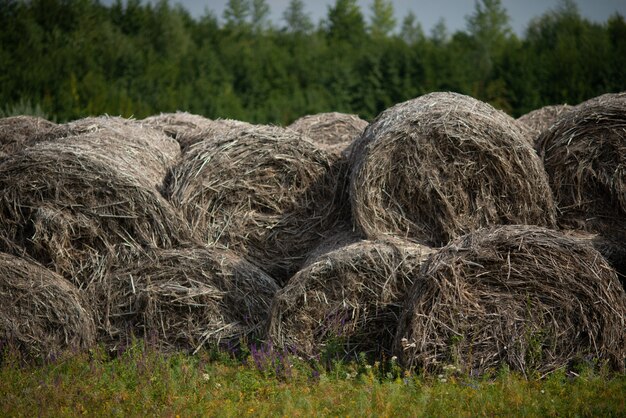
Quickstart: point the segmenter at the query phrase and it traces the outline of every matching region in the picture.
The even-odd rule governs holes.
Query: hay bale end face
[[[378,116],[354,145],[351,154],[352,167],[350,188],[353,216],[357,228],[370,238],[386,235],[400,236],[433,246],[445,245],[449,240],[484,226],[503,224],[533,224],[551,227],[555,225],[555,209],[545,173],[538,157],[523,136],[524,132],[511,117],[487,104],[467,96],[454,93],[432,93],[392,107]]]
[[[433,255],[424,265],[408,297],[395,339],[394,350],[406,367],[439,373],[445,365],[452,365],[471,375],[494,374],[504,365],[527,375],[533,372],[546,373],[581,362],[598,360],[622,371],[626,354],[625,328],[626,324],[626,295],[613,270],[599,253],[590,246],[556,231],[532,226],[503,226],[482,229],[457,239]]]
[[[72,280],[79,286],[90,277],[89,266],[92,260],[106,254],[116,245],[168,248],[190,241],[191,234],[185,221],[151,184],[140,182],[135,172],[117,160],[101,154],[99,148],[91,148],[73,141],[55,141],[39,144],[4,159],[0,164],[0,224],[1,244],[8,243],[3,250],[9,252],[24,251],[44,265]]]
[[[579,104],[566,114],[562,116],[554,126],[539,137],[537,146],[550,182],[558,209],[558,222],[563,229],[578,229],[601,234],[612,241],[626,243],[626,93],[603,95]]]
[[[5,154],[11,154],[19,151],[38,142],[38,138],[59,126],[55,123],[39,117],[24,115],[3,118],[0,118],[0,153]]]
[[[119,255],[103,261],[103,273],[84,291],[90,296],[99,315],[97,321],[101,337],[109,347],[128,344],[132,336],[147,338],[165,350],[176,349],[195,351],[202,347],[228,343],[239,344],[241,339],[252,341],[260,336],[261,326],[265,324],[271,300],[278,288],[277,283],[258,268],[227,249],[213,247],[166,250],[152,250],[141,253]]]
[[[268,337],[274,346],[311,358],[325,351],[332,345],[339,349],[340,353],[326,353],[354,360],[360,353],[366,353],[371,360],[379,359],[382,353],[389,354],[404,298],[416,275],[420,265],[432,250],[426,247],[398,240],[389,239],[384,241],[361,241],[337,248],[333,251],[325,252],[293,276],[285,287],[279,291],[273,301],[268,328]]]
[[[332,112],[313,115],[303,116],[292,123],[288,128],[296,131],[311,139],[317,145],[333,153],[340,154],[357,138],[361,135],[369,123],[356,115]]]
[[[549,129],[561,116],[565,114],[573,108],[572,106],[565,104],[558,105],[551,105],[536,109],[520,117],[516,120],[527,129],[527,138],[530,144],[534,147],[537,140],[541,133]]]
[[[201,241],[208,244],[218,242],[249,258],[276,279],[283,283],[296,271],[308,254],[348,214],[339,199],[343,171],[336,164],[336,158],[315,146],[293,131],[276,127],[258,126],[231,133],[221,140],[201,142],[190,149],[169,176],[166,195],[184,214]]]
[[[69,350],[85,350],[95,345],[95,328],[93,319],[77,289],[62,277],[31,260],[0,253],[0,342],[13,345],[28,358],[51,359]]]

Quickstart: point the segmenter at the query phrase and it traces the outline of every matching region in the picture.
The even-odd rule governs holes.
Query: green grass
[[[478,416],[482,415],[561,416],[626,416],[626,376],[587,371],[574,378],[558,372],[544,379],[525,379],[513,373],[503,372],[494,379],[473,379],[452,374],[444,376],[421,377],[404,373],[392,363],[368,365],[362,361],[349,364],[337,363],[328,371],[317,373],[312,366],[294,357],[267,357],[261,362],[251,354],[242,362],[226,355],[207,352],[194,356],[180,354],[164,355],[138,344],[112,360],[98,352],[70,356],[46,365],[25,366],[13,355],[6,356],[0,371],[0,415],[5,416],[181,416]]]

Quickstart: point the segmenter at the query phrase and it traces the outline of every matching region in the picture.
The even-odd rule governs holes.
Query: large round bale
[[[340,154],[357,138],[361,135],[369,123],[356,115],[334,112],[311,115],[303,116],[292,123],[288,128],[297,131],[311,139],[316,144],[334,153]]]
[[[534,148],[535,142],[542,132],[547,130],[564,114],[571,110],[572,106],[565,104],[560,104],[556,105],[548,105],[532,111],[521,116],[516,120],[527,129],[527,139]]]
[[[541,135],[537,145],[552,187],[558,209],[558,219],[560,226],[566,229],[578,229],[599,233],[616,242],[626,243],[626,93],[603,95],[580,104],[561,117],[553,127]]]
[[[32,145],[37,142],[37,137],[44,134],[58,126],[57,124],[40,117],[24,115],[19,116],[15,116],[0,118],[0,153],[5,154],[11,154]]]
[[[29,358],[50,359],[68,350],[80,350],[90,348],[95,342],[95,328],[93,319],[77,289],[65,279],[33,261],[0,252],[0,341],[4,344],[12,345]]]
[[[343,183],[339,177],[346,172],[336,165],[336,157],[318,148],[295,131],[277,127],[259,126],[234,132],[221,139],[196,144],[173,169],[166,188],[166,195],[185,215],[192,228],[207,245],[217,241],[249,258],[279,281],[286,281],[298,268],[308,253],[348,215],[339,198],[338,189]]]
[[[405,237],[432,246],[443,246],[451,239],[484,226],[503,224],[533,224],[552,227],[555,223],[555,209],[545,173],[537,155],[524,138],[524,132],[513,118],[483,102],[460,94],[439,92],[425,95],[397,105],[380,114],[354,145],[351,155],[352,166],[350,192],[354,223],[369,239],[387,234]]]
[[[41,136],[38,140],[70,142],[76,147],[82,146],[85,150],[112,160],[139,174],[143,173],[140,177],[149,179],[154,186],[161,187],[162,183],[167,171],[178,159],[180,155],[180,146],[175,140],[158,131],[131,119],[126,119],[118,117],[101,116],[81,119],[61,125]]]
[[[166,250],[154,250],[122,256],[117,255],[103,262],[102,274],[85,290],[91,297],[98,313],[98,327],[103,340],[110,347],[120,344],[125,345],[134,337],[146,338],[166,349],[179,349],[196,351],[202,347],[228,343],[237,344],[243,339],[253,340],[260,337],[261,327],[266,323],[272,298],[278,289],[276,282],[258,268],[229,250],[216,247]]]
[[[423,266],[408,297],[395,339],[394,350],[405,366],[431,372],[438,372],[448,364],[472,375],[492,374],[505,366],[527,375],[536,372],[544,374],[560,368],[569,368],[580,362],[598,361],[623,370],[626,353],[625,327],[626,323],[626,295],[613,270],[594,248],[557,231],[533,226],[502,226],[481,229],[453,241],[433,255]]]
[[[90,261],[109,252],[114,245],[169,248],[191,240],[191,234],[183,218],[152,185],[152,181],[139,175],[132,166],[132,161],[119,161],[116,154],[102,154],[100,147],[89,147],[87,142],[73,141],[57,141],[40,143],[4,159],[0,164],[0,233],[3,237],[0,243],[12,243],[5,251],[15,251],[20,248],[46,266],[79,284],[88,279]]]
[[[273,302],[267,336],[274,346],[312,358],[327,350],[339,350],[335,354],[345,358],[354,358],[363,352],[371,359],[379,358],[384,353],[389,354],[405,295],[412,284],[420,265],[432,250],[426,247],[395,239],[388,239],[379,241],[359,241],[324,253],[293,276],[285,287],[278,292]]]

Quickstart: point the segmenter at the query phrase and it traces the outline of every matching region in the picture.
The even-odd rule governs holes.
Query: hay
[[[196,351],[202,347],[227,343],[238,344],[241,339],[259,338],[260,326],[265,324],[271,300],[278,288],[274,280],[257,268],[229,250],[214,247],[167,250],[155,250],[123,256],[118,255],[104,262],[104,274],[85,291],[90,294],[100,315],[98,321],[100,332],[109,347],[128,344],[132,336],[147,338],[165,350],[178,349]]]
[[[531,145],[534,147],[538,138],[543,131],[547,130],[563,115],[572,109],[572,106],[565,104],[561,104],[559,105],[549,105],[532,111],[518,118],[517,121],[525,127],[527,131],[527,138]]]
[[[212,120],[200,115],[193,114],[186,112],[178,111],[174,113],[161,113],[161,114],[148,117],[140,121],[142,125],[147,126],[162,132],[172,138],[176,139],[182,134],[191,131],[204,128],[213,124]]]
[[[450,239],[484,226],[502,224],[534,224],[548,227],[555,225],[555,209],[545,173],[536,154],[523,137],[523,131],[511,117],[485,103],[463,95],[452,93],[432,93],[392,107],[378,116],[354,145],[350,156],[352,163],[350,193],[355,224],[369,239],[387,234],[404,237],[432,246],[445,245]]]
[[[222,139],[198,143],[185,154],[180,164],[172,169],[165,194],[184,214],[201,241],[207,244],[218,242],[249,258],[279,281],[284,282],[296,271],[306,256],[324,237],[332,234],[336,226],[347,214],[339,200],[342,170],[335,165],[336,158],[315,146],[294,131],[275,127],[259,126],[234,132]]]
[[[182,133],[177,139],[178,140],[183,151],[185,152],[193,145],[199,142],[220,140],[230,134],[245,129],[249,129],[255,126],[246,122],[228,119],[215,119],[205,126]]]
[[[273,302],[270,317],[268,336],[273,345],[312,358],[324,351],[340,349],[339,355],[344,358],[355,358],[363,352],[371,359],[379,358],[382,353],[390,353],[391,345],[404,299],[422,262],[432,250],[423,246],[397,240],[388,239],[384,241],[361,241],[337,248],[322,255],[291,278],[286,287],[278,292]]]
[[[95,342],[95,330],[93,318],[85,307],[84,301],[76,288],[63,278],[32,261],[6,254],[0,252],[0,341],[13,345],[28,358],[51,359],[68,350],[80,350],[90,348]]]
[[[79,287],[89,276],[89,266],[92,260],[108,253],[114,245],[169,248],[190,240],[191,234],[185,221],[146,179],[143,183],[137,173],[131,169],[132,160],[125,164],[113,157],[102,154],[99,147],[90,148],[80,141],[58,141],[41,143],[4,159],[0,164],[0,226],[1,243],[12,243],[4,251],[17,252],[16,248],[20,248],[47,267],[74,281]]]
[[[313,115],[303,116],[292,123],[288,128],[296,131],[310,138],[314,143],[327,150],[336,154],[340,154],[357,138],[361,135],[369,123],[361,119],[356,115],[333,112]]]
[[[555,198],[558,209],[558,222],[563,229],[578,229],[601,234],[608,239],[618,243],[626,243],[626,93],[603,95],[578,105],[560,119],[552,128],[541,135],[537,145],[538,151],[543,160]]]
[[[445,365],[452,365],[471,375],[493,374],[505,365],[526,375],[536,372],[543,374],[562,368],[568,368],[579,362],[598,360],[623,371],[625,355],[626,295],[613,270],[595,249],[559,232],[534,226],[504,226],[482,229],[455,240],[435,254],[424,265],[410,292],[394,343],[394,350],[405,366],[438,373]]]
[[[23,115],[24,116],[16,116],[0,118],[0,154],[11,154],[32,145],[36,142],[37,137],[57,127],[57,124],[39,117]]]

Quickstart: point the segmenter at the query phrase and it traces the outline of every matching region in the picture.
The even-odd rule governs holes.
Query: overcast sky
[[[399,24],[410,9],[414,12],[425,31],[429,33],[432,27],[443,17],[449,32],[466,29],[466,16],[473,12],[475,0],[437,0],[433,1],[417,0],[393,0],[396,16]],[[511,25],[516,33],[522,34],[528,23],[532,18],[541,15],[546,11],[554,8],[559,4],[559,0],[502,0],[503,5],[507,11],[511,20]],[[626,0],[577,0],[581,15],[592,21],[599,22],[605,22],[615,11],[626,17]],[[171,4],[180,3],[195,17],[201,17],[207,9],[221,19],[227,0],[170,0]],[[310,15],[315,23],[326,17],[328,9],[336,1],[332,0],[304,0],[306,10]],[[290,0],[267,0],[271,10],[271,20],[277,26],[283,26],[282,14]],[[358,0],[365,17],[369,16],[372,0]],[[113,0],[104,0],[104,4],[110,4]]]

